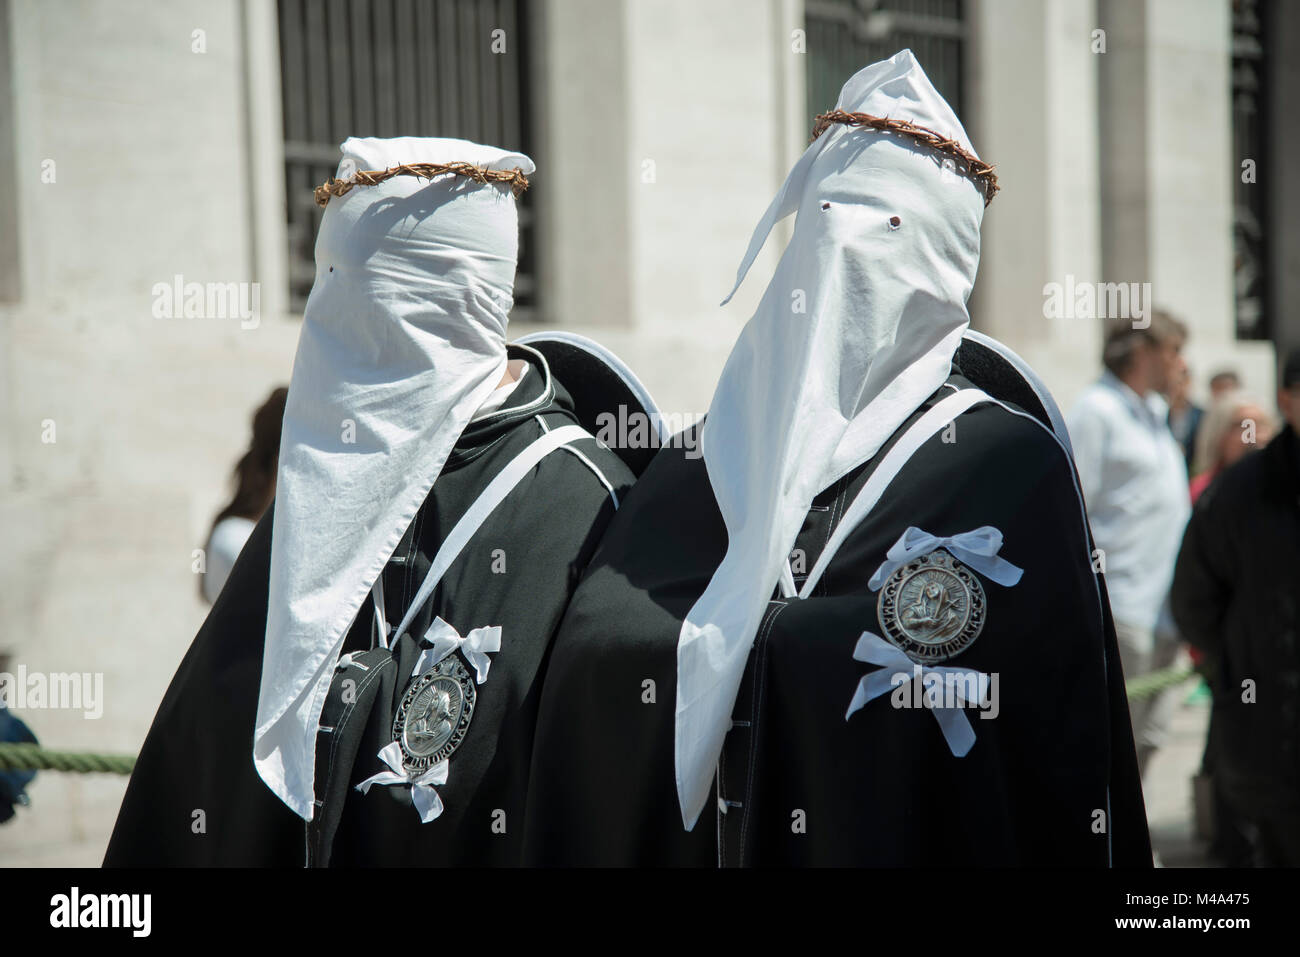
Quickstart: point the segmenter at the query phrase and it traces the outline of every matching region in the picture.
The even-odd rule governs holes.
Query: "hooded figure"
[[[647,395],[617,360],[577,336],[506,345],[519,239],[515,195],[534,168],[528,157],[456,139],[353,139],[345,141],[337,178],[316,191],[325,210],[316,246],[316,278],[307,306],[286,405],[274,506],[255,530],[165,696],[132,778],[106,858],[107,864],[505,864],[517,862],[541,664],[579,574],[634,476],[628,466],[583,427],[602,406],[630,405],[652,411]],[[582,410],[560,380],[577,379]],[[193,830],[195,809],[203,810],[203,830]]]
[[[978,265],[980,223],[996,182],[909,50],[855,74],[761,220],[738,272],[739,285],[776,222],[795,212],[794,232],[765,293],[728,360],[701,431],[702,463],[682,455],[690,439],[661,450],[617,515],[567,613],[549,666],[539,719],[528,815],[527,859],[538,863],[693,864],[1149,863],[1150,853],[1104,585],[1091,568],[1091,543],[1068,446],[1053,404],[996,344],[967,339],[967,303]],[[960,366],[968,341],[989,388],[1033,405],[1033,411],[975,386]]]

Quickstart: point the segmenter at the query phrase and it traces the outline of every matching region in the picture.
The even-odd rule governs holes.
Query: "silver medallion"
[[[887,580],[878,598],[878,617],[888,639],[919,664],[932,664],[949,659],[967,649],[981,633],[985,619],[985,595],[981,584],[973,572],[942,548],[901,566]]]
[[[393,739],[400,744],[404,767],[413,774],[421,773],[451,755],[464,738],[472,717],[476,695],[473,677],[454,653],[415,680],[405,694],[399,706],[392,730]]]

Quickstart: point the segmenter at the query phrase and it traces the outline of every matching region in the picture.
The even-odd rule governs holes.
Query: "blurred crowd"
[[[1234,370],[1218,370],[1208,380],[1208,406],[1194,402],[1192,377],[1182,354],[1188,328],[1171,314],[1156,310],[1144,329],[1127,321],[1110,326],[1104,336],[1103,371],[1070,411],[1068,424],[1097,549],[1096,566],[1105,573],[1126,680],[1174,669],[1182,648],[1187,649],[1212,698],[1209,730],[1196,792],[1212,858],[1228,866],[1297,866],[1300,856],[1300,512],[1300,350],[1283,361],[1275,402],[1244,392]],[[1144,776],[1167,731],[1175,696],[1172,692],[1130,694],[1130,712],[1140,768]]]

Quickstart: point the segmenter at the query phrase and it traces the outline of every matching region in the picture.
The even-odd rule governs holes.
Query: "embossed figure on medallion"
[[[399,706],[392,730],[393,740],[400,744],[404,766],[411,772],[422,772],[452,754],[464,738],[472,718],[476,696],[473,677],[456,654],[444,659],[412,682]]]
[[[982,631],[985,615],[985,599],[982,585],[972,571],[943,549],[937,549],[897,569],[884,584],[878,600],[878,616],[886,636],[916,662],[932,663],[948,659],[969,647]]]
[[[422,756],[433,753],[449,739],[454,729],[461,709],[462,699],[459,686],[451,679],[438,679],[419,694],[410,708],[415,717],[407,726],[404,733],[404,742],[408,750],[415,754]]]
[[[910,580],[900,596],[907,602],[901,616],[902,622],[914,639],[925,641],[945,640],[960,630],[965,618],[965,596],[961,593],[954,594],[948,576],[936,571],[921,572]]]

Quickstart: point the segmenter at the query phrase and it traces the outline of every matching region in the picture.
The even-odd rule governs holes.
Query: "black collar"
[[[458,439],[443,469],[457,467],[472,459],[516,427],[539,414],[559,410],[572,411],[572,400],[561,384],[553,378],[545,358],[541,353],[525,345],[509,344],[507,348],[507,359],[523,359],[531,368],[500,409],[469,424]]]

